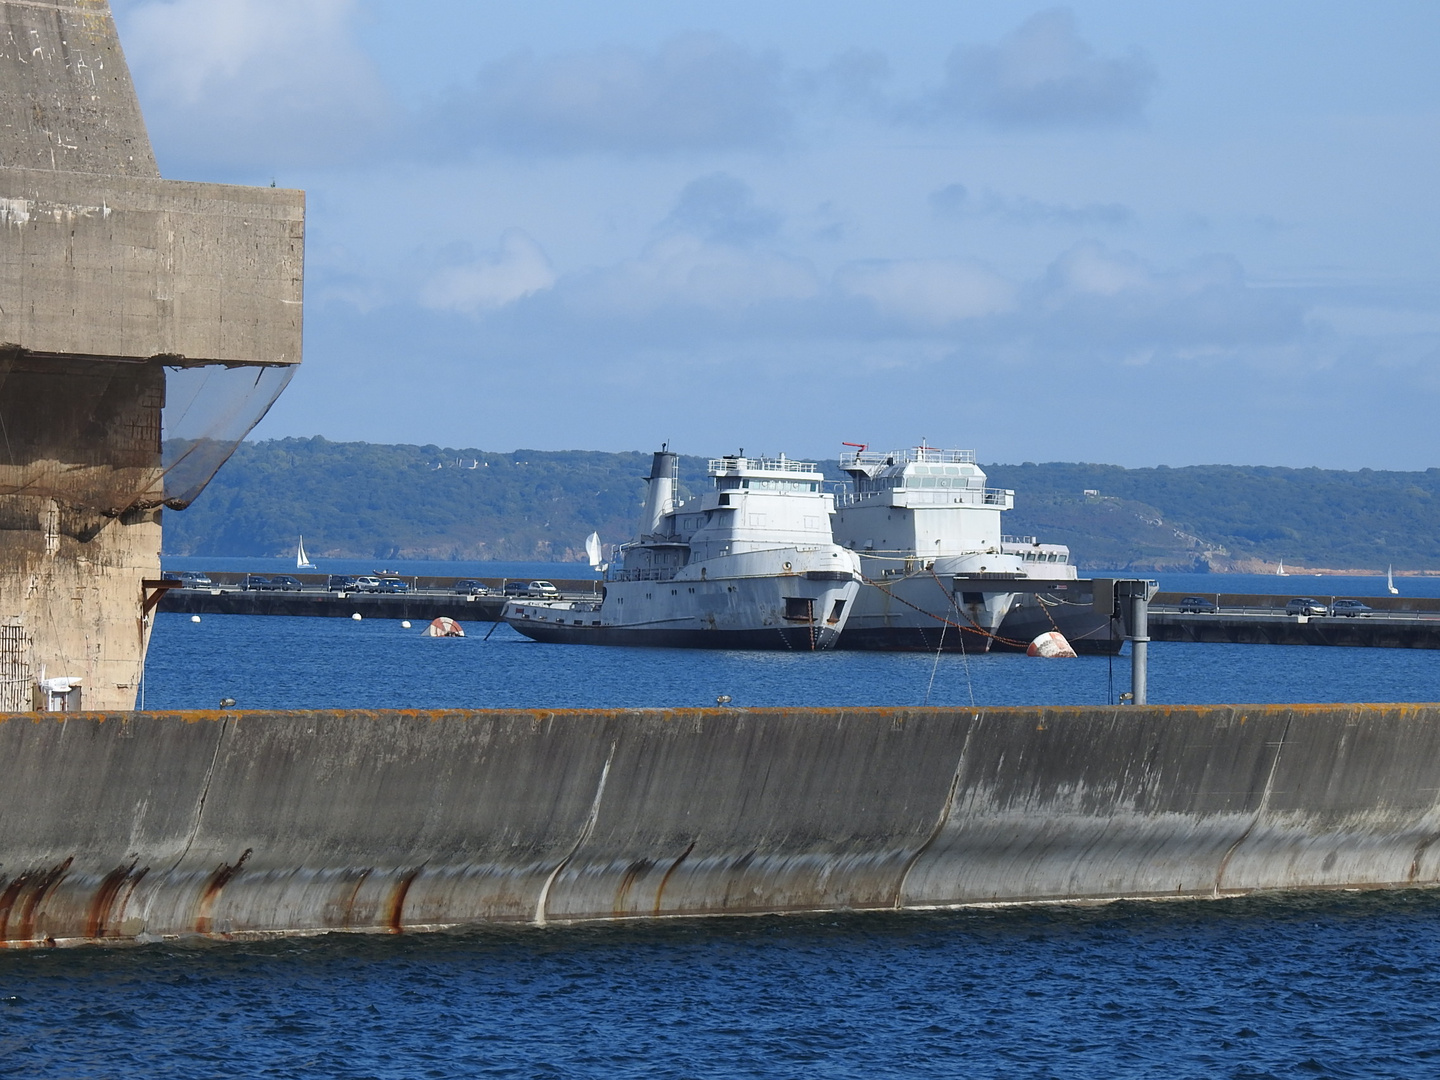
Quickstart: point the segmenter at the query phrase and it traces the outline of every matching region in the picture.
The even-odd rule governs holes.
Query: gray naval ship
[[[507,604],[502,618],[526,637],[547,642],[737,649],[823,650],[835,646],[845,628],[861,581],[858,556],[834,542],[830,525],[835,502],[816,463],[735,455],[710,460],[707,470],[714,487],[697,499],[678,501],[678,455],[663,450],[654,455],[636,538],[618,548],[618,562],[607,567],[600,600],[516,600]]]
[[[841,467],[851,478],[850,490],[838,499],[834,521],[835,539],[860,555],[863,582],[845,630],[842,648],[870,650],[1023,651],[1036,636],[1057,629],[1078,652],[1118,653],[1124,633],[1110,618],[1092,611],[1089,593],[1063,545],[1043,544],[1033,537],[1009,537],[1001,532],[1001,514],[1014,506],[1014,491],[985,486],[987,479],[971,451],[923,446],[880,453],[860,445],[842,456]]]

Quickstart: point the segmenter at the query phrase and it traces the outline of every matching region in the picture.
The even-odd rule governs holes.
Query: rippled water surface
[[[1440,1073],[1440,898],[1412,892],[917,914],[687,921],[663,924],[389,937],[328,937],[260,943],[170,945],[0,954],[0,1074],[46,1077],[199,1076],[398,1077],[1432,1077]]]

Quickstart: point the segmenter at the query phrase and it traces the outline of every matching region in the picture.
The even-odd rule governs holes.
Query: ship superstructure
[[[679,501],[678,456],[663,450],[654,455],[636,538],[620,547],[607,573],[601,601],[516,601],[507,605],[504,618],[513,627],[538,641],[717,648],[827,649],[835,644],[850,615],[860,576],[858,556],[835,542],[830,527],[835,502],[816,463],[734,454],[709,461],[707,471],[714,488],[697,498]]]
[[[1066,547],[1002,534],[1001,514],[1014,506],[1014,491],[990,487],[973,451],[922,446],[880,453],[861,447],[842,457],[841,467],[851,478],[853,489],[839,499],[834,524],[836,540],[859,553],[864,581],[845,634],[844,647],[866,649],[915,649],[980,652],[1027,643],[1035,635],[1011,642],[1003,630],[1007,616],[1036,615],[1057,628],[1050,614],[1061,614],[1070,632],[1089,639],[1100,624],[1085,608],[1069,603],[1070,583],[1078,578]],[[1053,586],[1037,591],[1037,579]]]

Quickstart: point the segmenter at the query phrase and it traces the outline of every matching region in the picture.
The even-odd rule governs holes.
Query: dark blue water
[[[163,613],[156,618],[144,687],[146,708],[212,708],[225,696],[253,708],[398,707],[624,707],[713,705],[718,695],[729,695],[734,705],[934,705],[1107,704],[1129,688],[1129,656],[1048,661],[1017,654],[811,653],[752,653],[549,645],[530,641],[502,624],[470,623],[464,639],[423,637],[419,620],[407,631],[395,620],[206,615],[198,625],[187,616]],[[1440,700],[1440,653],[1415,650],[1323,648],[1154,642],[1150,645],[1149,690],[1151,703],[1383,702]]]
[[[1440,896],[1408,892],[924,914],[688,921],[665,924],[368,938],[338,936],[262,943],[194,944],[0,954],[0,1074],[39,1077],[706,1077],[1219,1078],[1434,1077],[1440,1070]]]
[[[1197,1077],[1440,1077],[1440,896],[1426,891],[922,914],[680,921],[666,924],[362,938],[342,936],[260,943],[176,943],[133,948],[0,952],[0,1076],[547,1077]],[[226,695],[252,707],[701,705],[727,693],[738,704],[941,704],[1102,703],[1128,687],[1128,659],[1047,661],[1012,655],[756,654],[545,646],[475,623],[466,639],[428,639],[394,621],[161,615],[156,622],[145,687],[149,707],[213,706]],[[1428,652],[1153,643],[1150,682],[1155,702],[1392,701],[1440,700],[1440,656]]]

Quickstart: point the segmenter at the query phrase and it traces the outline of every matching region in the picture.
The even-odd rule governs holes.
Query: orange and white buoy
[[[1077,654],[1066,638],[1057,631],[1052,631],[1041,634],[1032,641],[1027,649],[1027,655],[1045,658],[1075,658]]]
[[[436,637],[464,637],[465,633],[460,624],[450,617],[441,616],[433,619],[423,632],[425,636]]]

